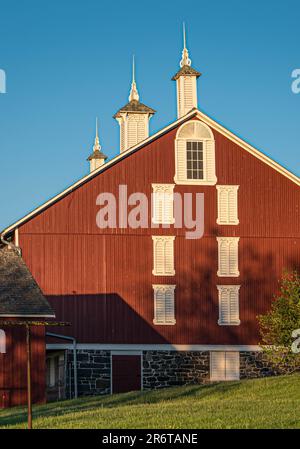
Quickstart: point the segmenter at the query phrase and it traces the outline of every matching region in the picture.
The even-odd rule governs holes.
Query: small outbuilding
[[[0,376],[0,408],[25,404],[27,400],[27,370],[26,335],[25,326],[17,326],[11,325],[12,322],[33,321],[54,318],[55,314],[37,284],[21,256],[13,245],[12,245],[0,247]],[[46,400],[45,357],[45,326],[31,326],[31,352],[32,374],[32,402],[41,403]]]

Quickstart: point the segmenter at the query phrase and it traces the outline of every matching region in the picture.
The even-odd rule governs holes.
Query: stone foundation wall
[[[209,352],[202,352],[190,351],[186,352],[166,351],[143,351],[143,387],[145,390],[162,388],[187,384],[197,384],[207,382],[209,379]]]
[[[190,384],[202,384],[210,381],[210,353],[207,351],[161,351],[143,351],[142,356],[143,357],[142,364],[143,369],[142,376],[143,389],[148,390]],[[78,396],[110,394],[111,368],[111,352],[103,350],[78,350],[77,353]],[[240,378],[256,378],[277,375],[270,367],[261,352],[240,352]],[[74,386],[73,353],[70,349],[67,353],[67,374],[66,397],[74,397]]]
[[[266,360],[265,355],[261,352],[240,352],[240,379],[249,378],[257,378],[262,377],[273,376],[277,374],[270,366]]]
[[[110,394],[110,382],[111,364],[110,351],[96,350],[77,350],[77,367],[78,389],[78,395],[80,396]],[[73,353],[72,351],[67,351],[67,389],[66,387],[67,396],[70,397],[70,381],[71,383],[71,396],[74,396],[74,386]]]

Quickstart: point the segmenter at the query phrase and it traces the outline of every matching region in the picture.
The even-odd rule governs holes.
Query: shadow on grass
[[[168,388],[152,391],[141,391],[119,394],[102,396],[84,397],[74,400],[63,401],[50,403],[33,407],[33,419],[56,417],[73,413],[112,408],[116,408],[133,405],[141,405],[146,404],[148,405],[174,401],[180,399],[190,398],[194,397],[198,401],[207,397],[215,395],[222,397],[223,394],[230,392],[240,385],[240,382],[230,382],[226,383],[219,383],[203,385],[192,385],[172,388]],[[6,410],[0,413],[0,427],[15,425],[25,425],[27,421],[27,414],[26,409],[18,407]]]

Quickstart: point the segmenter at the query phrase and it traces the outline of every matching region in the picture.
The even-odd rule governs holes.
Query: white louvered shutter
[[[223,288],[220,292],[219,307],[219,324],[230,324],[230,297],[228,289]]]
[[[186,160],[186,141],[184,140],[177,140],[176,143],[176,159],[177,157],[176,164],[177,162],[176,169],[176,180],[182,182],[186,181],[187,177]]]
[[[239,276],[238,259],[238,247],[239,237],[217,237],[218,245],[218,258],[219,264],[218,273],[217,273],[219,277],[235,277]]]
[[[170,224],[174,223],[174,194],[173,192],[174,188],[174,184],[152,184],[153,193],[152,194],[152,219],[153,223],[160,224]]]
[[[240,325],[239,312],[239,293],[240,285],[224,285],[222,286],[217,286],[219,293],[219,316],[218,325]]]
[[[161,289],[157,288],[155,292],[155,321],[158,323],[164,323],[165,321],[165,292]]]
[[[172,276],[175,274],[174,265],[174,241],[175,237],[168,236],[162,237],[164,236],[152,236],[153,244],[153,260],[154,258],[153,274],[159,276]]]
[[[176,323],[175,316],[175,303],[174,305],[175,300],[174,296],[175,286],[173,285],[153,285],[154,293],[154,324],[160,324],[165,325],[170,324],[172,325]]]
[[[238,192],[239,186],[235,186],[223,185],[225,186],[217,185],[218,197],[218,213],[217,224],[226,224],[235,225],[239,224],[238,213]]]
[[[239,352],[225,352],[225,362],[226,380],[228,381],[239,380],[240,376],[240,367]]]
[[[239,238],[232,238],[228,243],[229,249],[228,254],[229,252],[229,275],[232,276],[237,276],[239,275],[238,262],[238,246]]]
[[[229,303],[230,315],[229,322],[232,324],[239,324],[240,320],[239,319],[239,290],[235,288],[229,290]]]
[[[221,381],[226,380],[225,365],[225,352],[221,351],[210,352],[210,380],[215,381]]]
[[[215,141],[213,140],[207,140],[204,145],[205,151],[205,160],[206,174],[205,181],[212,182],[212,183],[216,180],[215,165]]]

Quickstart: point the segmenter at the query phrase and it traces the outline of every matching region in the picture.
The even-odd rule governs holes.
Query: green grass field
[[[34,407],[34,419],[33,423],[35,428],[164,428],[172,429],[189,428],[217,428],[221,429],[234,428],[300,428],[300,375],[291,375],[271,378],[212,384],[201,386],[189,386],[173,388],[149,392],[134,392],[109,396],[100,396],[60,402]],[[0,411],[0,428],[26,428],[26,408],[13,408]]]

